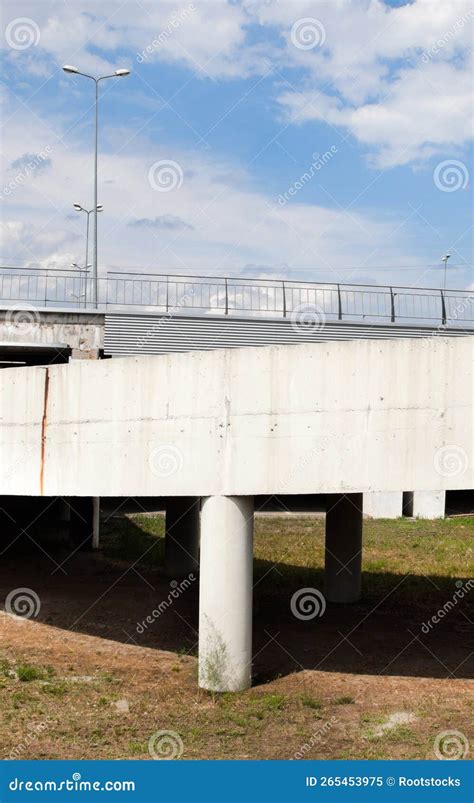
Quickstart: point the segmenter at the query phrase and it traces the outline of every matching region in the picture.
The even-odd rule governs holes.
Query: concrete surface
[[[375,492],[459,490],[473,488],[472,370],[474,337],[434,338],[424,340],[331,342],[322,344],[254,348],[96,361],[80,360],[48,368],[13,368],[0,371],[0,450],[4,494],[68,496],[185,496]]]
[[[403,502],[402,504],[403,494],[402,490],[392,492],[369,492],[364,494],[363,504],[364,508],[364,514],[375,519],[379,518],[394,519],[401,517],[403,513]]]

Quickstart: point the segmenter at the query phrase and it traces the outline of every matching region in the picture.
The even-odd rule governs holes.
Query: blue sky
[[[105,205],[100,220],[100,272],[117,269],[158,272],[287,277],[297,279],[441,286],[441,255],[451,253],[449,286],[472,287],[472,10],[466,1],[420,0],[408,3],[373,0],[264,0],[172,2],[68,2],[20,2],[4,4],[2,30],[5,123],[2,146],[2,263],[62,267],[84,260],[85,217],[72,211],[73,201],[92,207],[93,83],[61,72],[65,62],[98,76],[126,66],[132,75],[101,83],[99,200]]]

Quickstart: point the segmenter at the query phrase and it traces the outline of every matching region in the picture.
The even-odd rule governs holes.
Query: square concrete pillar
[[[94,497],[71,497],[70,502],[70,533],[75,547],[81,551],[88,551],[94,548]]]
[[[445,514],[446,498],[446,491],[414,491],[412,494],[411,515],[416,518],[429,519],[444,518]]]
[[[375,519],[383,518],[388,519],[395,519],[402,516],[402,507],[403,491],[396,491],[394,492],[367,492],[363,494],[363,506],[365,515]]]
[[[349,603],[357,601],[360,597],[361,589],[362,540],[363,520],[363,493],[352,493],[348,494],[328,494],[326,517],[325,570],[325,595],[328,601],[338,603]]]
[[[166,507],[165,554],[165,572],[167,576],[173,578],[183,577],[199,571],[200,521],[200,497],[172,497],[167,500]]]

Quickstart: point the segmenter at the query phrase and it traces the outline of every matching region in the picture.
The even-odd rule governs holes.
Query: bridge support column
[[[93,520],[92,549],[98,549],[100,545],[100,504],[101,500],[100,497],[93,497]]]
[[[446,496],[446,491],[415,491],[405,493],[405,514],[410,515],[416,518],[429,519],[444,518],[445,514]]]
[[[325,571],[325,594],[328,601],[338,603],[349,603],[357,601],[360,597],[361,591],[361,570],[363,515],[363,494],[358,493],[350,494],[332,494],[328,496],[326,520]]]
[[[393,519],[401,517],[403,508],[402,500],[403,494],[401,490],[394,492],[368,492],[363,494],[363,502],[364,514],[376,519],[379,518]]]
[[[199,684],[201,688],[219,692],[244,690],[251,686],[252,643],[252,585],[253,563],[253,498],[213,496],[203,499],[201,517],[200,608],[199,617]]]
[[[167,499],[166,510],[165,555],[165,572],[168,577],[182,577],[199,571],[200,510],[200,497],[177,497]]]
[[[94,548],[94,540],[95,502],[96,498],[92,497],[72,497],[70,501],[70,532],[75,548],[81,551],[88,551]]]

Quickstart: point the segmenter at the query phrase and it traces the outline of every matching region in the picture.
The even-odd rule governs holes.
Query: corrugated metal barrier
[[[321,342],[331,340],[420,338],[421,337],[474,335],[474,330],[439,326],[397,325],[324,321],[319,315],[309,312],[296,319],[282,319],[242,318],[222,316],[146,315],[132,314],[107,314],[105,318],[105,354],[114,356],[156,354],[225,348]]]

